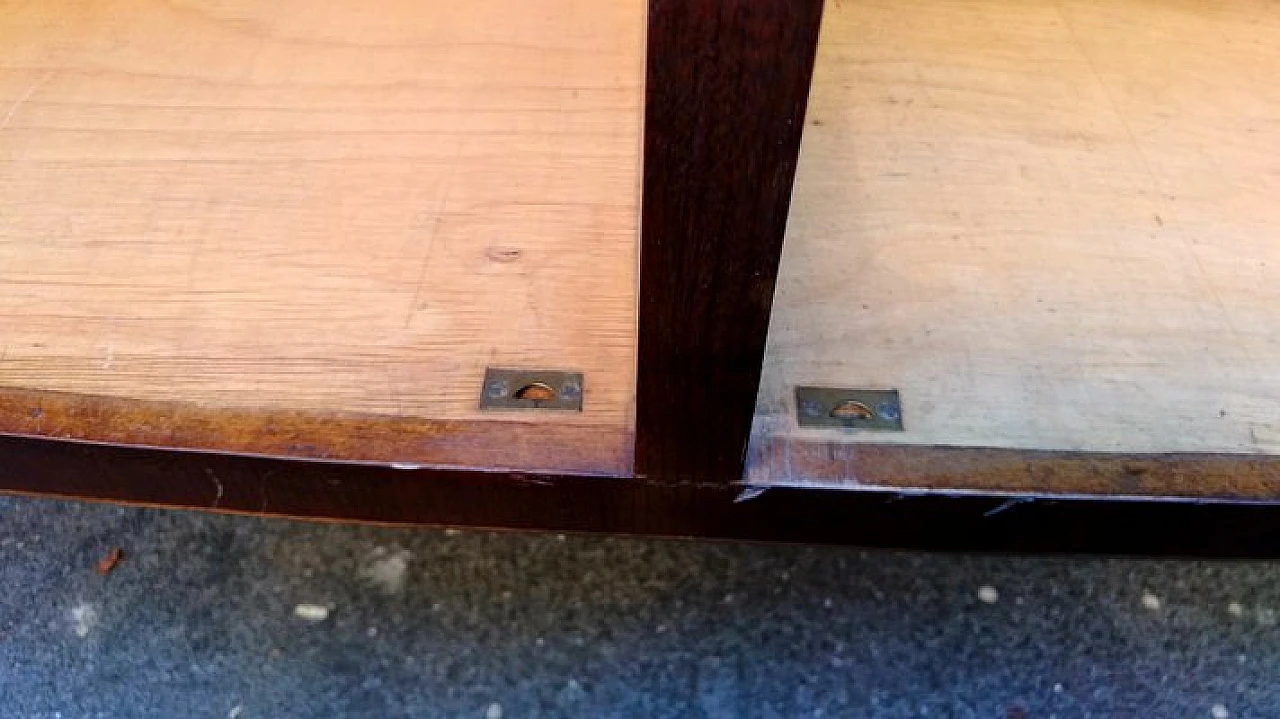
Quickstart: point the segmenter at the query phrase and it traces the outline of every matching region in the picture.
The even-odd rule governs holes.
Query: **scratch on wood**
[[[216,495],[210,506],[212,508],[217,508],[224,495],[225,490],[223,485],[214,473],[212,469],[206,467],[204,471],[214,484],[216,489]]]
[[[3,119],[0,119],[0,130],[6,129],[11,121],[16,115],[21,106],[27,102],[37,91],[51,80],[56,72],[50,71],[43,76],[29,87],[26,92],[11,104]]]
[[[1036,498],[1024,497],[1016,497],[1007,500],[998,506],[983,513],[983,517],[991,517],[1002,513],[1020,504],[1033,502]]]
[[[448,208],[448,204],[453,190],[458,169],[458,164],[462,154],[462,143],[458,143],[455,147],[448,174],[445,184],[445,188],[435,212],[425,243],[425,249],[416,287],[404,324],[406,329],[410,326],[412,319],[419,309],[424,284],[426,283],[428,269],[433,258],[432,249]]]

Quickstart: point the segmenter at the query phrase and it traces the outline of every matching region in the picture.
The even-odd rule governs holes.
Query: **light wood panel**
[[[834,0],[828,2],[781,272],[756,423],[757,454],[786,455],[788,443],[860,442],[1113,452],[1190,452],[1273,453],[1280,450],[1280,6],[1269,0],[1054,0]],[[907,431],[851,433],[796,429],[792,392],[797,384],[901,389]],[[784,456],[757,457],[756,481],[803,481]],[[843,468],[830,476],[857,482]]]
[[[476,410],[479,385],[485,366],[541,367],[585,372],[584,413],[501,416],[505,423],[573,425],[599,461],[571,462],[600,470],[621,469],[629,452],[634,384],[635,296],[644,16],[643,0],[597,3],[579,0],[355,1],[341,0],[0,0],[0,385],[199,408],[363,417],[391,416],[466,423],[495,419]],[[383,447],[391,460],[424,458],[408,436],[402,446]],[[213,432],[195,444],[238,444]],[[93,425],[66,432],[97,439]],[[452,454],[433,452],[425,458],[449,464]]]

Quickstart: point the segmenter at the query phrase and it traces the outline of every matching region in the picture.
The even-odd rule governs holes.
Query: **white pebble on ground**
[[[323,621],[328,618],[329,610],[326,606],[315,604],[299,604],[294,607],[293,612],[294,616],[305,621],[316,622]]]
[[[98,622],[98,615],[97,611],[93,605],[86,603],[82,603],[70,610],[69,615],[73,630],[77,637],[86,638],[91,632]]]

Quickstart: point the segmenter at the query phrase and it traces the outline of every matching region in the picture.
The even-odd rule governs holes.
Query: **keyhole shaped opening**
[[[860,402],[852,400],[847,400],[842,402],[832,409],[830,416],[837,419],[854,420],[871,420],[875,418],[875,413],[866,405]]]
[[[539,382],[535,382],[524,386],[517,390],[513,395],[515,399],[542,402],[552,401],[556,399],[557,393],[555,389],[544,383]]]

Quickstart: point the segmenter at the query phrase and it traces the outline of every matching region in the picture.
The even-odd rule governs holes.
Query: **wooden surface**
[[[579,444],[570,460],[530,460],[529,469],[626,470],[633,421],[635,313],[644,2],[481,0],[477,2],[188,0],[0,0],[0,364],[0,386],[15,388],[0,403],[29,405],[28,389],[92,394],[94,410],[125,418],[157,403],[209,419],[194,445],[250,451],[244,426],[277,413],[358,422],[371,434],[396,417],[445,435],[488,436],[488,426],[550,424]],[[489,415],[476,410],[485,366],[541,367],[585,372],[585,412]],[[367,458],[334,435],[268,448],[270,452],[453,464],[484,456],[485,439],[461,454],[424,449],[409,434]],[[97,439],[108,421],[76,420],[74,411],[63,425],[40,427],[39,433]],[[151,427],[161,444],[169,426]]]
[[[1105,3],[1070,0],[844,0],[827,4],[756,420],[758,481],[805,479],[785,466],[794,457],[809,457],[846,442],[1138,453],[1161,452],[1276,453],[1280,448],[1280,80],[1280,7],[1268,0],[1127,0]],[[791,393],[797,384],[901,389],[905,433],[797,430]],[[839,469],[826,474],[842,485],[867,480]],[[1259,470],[1256,479],[1280,484],[1275,470]]]
[[[742,475],[805,110],[823,0],[649,0],[643,226],[641,264],[635,472],[638,476],[735,483]]]

